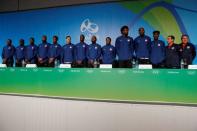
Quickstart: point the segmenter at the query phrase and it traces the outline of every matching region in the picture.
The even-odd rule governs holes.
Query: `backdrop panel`
[[[197,37],[194,36],[197,34],[196,22],[197,20],[197,11],[194,0],[190,0],[189,2],[185,0],[181,1],[175,0],[167,0],[163,1],[151,0],[149,1],[132,1],[120,2],[97,4],[92,4],[77,6],[72,6],[29,11],[9,13],[0,14],[0,48],[1,50],[7,38],[12,38],[14,45],[17,45],[20,38],[24,38],[28,44],[28,38],[32,36],[35,37],[37,45],[41,40],[41,36],[44,34],[49,37],[49,42],[52,42],[52,36],[57,34],[60,38],[59,43],[63,45],[65,42],[65,35],[72,35],[72,40],[74,44],[78,42],[80,34],[85,34],[87,43],[90,44],[90,39],[92,35],[96,35],[98,38],[98,43],[104,46],[105,42],[105,37],[110,36],[113,40],[113,45],[116,37],[120,35],[120,27],[123,25],[128,25],[131,29],[130,33],[132,37],[136,37],[138,32],[138,28],[142,26],[145,27],[147,35],[152,36],[152,30],[161,30],[161,39],[165,39],[168,35],[172,34],[176,36],[176,43],[180,43],[180,36],[183,32],[189,35],[192,43],[197,43]],[[194,63],[197,63],[196,59]]]

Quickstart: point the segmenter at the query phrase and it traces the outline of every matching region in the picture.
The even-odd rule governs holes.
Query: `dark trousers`
[[[6,64],[7,67],[13,67],[14,61],[13,59],[9,59],[4,63],[3,61],[3,64]]]
[[[39,68],[40,67],[48,67],[48,61],[46,61],[42,63],[37,62],[39,63],[37,64]]]
[[[153,68],[165,68],[165,63],[163,62],[161,62],[157,64],[152,64]]]
[[[119,60],[118,62],[119,68],[132,68],[132,65],[131,60]]]
[[[185,69],[189,69],[188,68],[189,65],[183,65],[184,70]]]
[[[52,63],[48,63],[48,67],[55,67],[55,62],[50,62]]]
[[[182,67],[178,66],[166,66],[167,69],[180,69]]]
[[[22,61],[19,61],[15,63],[15,66],[18,67],[22,67]]]
[[[81,63],[75,62],[75,64],[73,66],[76,68],[83,68],[87,67],[87,60],[83,60]]]
[[[94,63],[88,62],[88,68],[94,68]]]
[[[117,60],[115,60],[112,65],[113,68],[118,68],[119,66],[119,64]]]
[[[95,65],[94,61],[88,61],[88,68],[99,68],[99,64],[98,64]],[[97,63],[99,63],[101,61],[97,61]]]

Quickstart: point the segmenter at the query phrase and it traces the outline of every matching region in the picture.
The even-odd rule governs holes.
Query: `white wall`
[[[0,95],[0,131],[197,131],[197,107],[172,106],[168,105],[155,105],[133,104],[108,103],[102,102],[75,101],[68,100],[64,100],[41,98],[26,97],[12,96]]]

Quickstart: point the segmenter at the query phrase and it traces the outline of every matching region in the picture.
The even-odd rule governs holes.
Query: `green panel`
[[[155,7],[148,10],[142,15],[142,19],[143,19],[151,26],[156,30],[158,30],[160,31],[163,38],[167,38],[168,35],[172,35],[172,34],[177,38],[179,38],[182,34],[181,30],[175,18],[168,8],[164,7],[160,5],[160,6]],[[121,2],[121,4],[124,8],[128,9],[136,14],[138,14],[144,10],[146,8],[154,4],[161,2],[160,0],[149,0],[147,1],[131,1]],[[163,2],[167,3],[171,3],[173,1],[171,0],[163,0]],[[176,38],[175,43],[181,43],[181,40]]]
[[[149,102],[159,102],[191,104],[197,104],[197,81],[196,83],[197,75],[197,70],[143,70],[121,69],[44,69],[21,69],[17,68],[15,69],[12,68],[8,69],[0,69],[0,93],[15,93],[25,95],[37,95],[67,98],[74,98],[102,100],[126,101]]]

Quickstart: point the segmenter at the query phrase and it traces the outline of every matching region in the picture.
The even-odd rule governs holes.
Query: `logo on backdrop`
[[[88,19],[85,19],[82,23],[80,29],[81,32],[85,35],[86,39],[86,40],[90,41],[92,36],[94,35],[98,38],[96,39],[99,39],[99,36],[95,33],[98,33],[99,29],[99,26],[95,23],[94,23]]]

